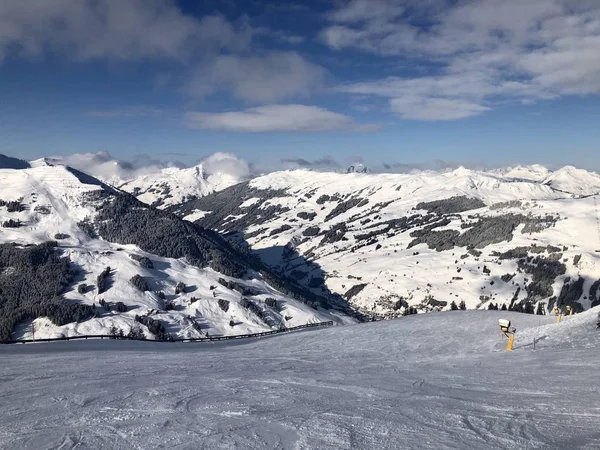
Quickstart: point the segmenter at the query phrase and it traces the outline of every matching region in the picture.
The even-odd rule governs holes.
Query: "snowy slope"
[[[496,173],[502,174],[505,178],[509,178],[522,179],[537,182],[543,182],[551,173],[552,175],[552,171],[540,165],[532,165],[530,166],[519,166],[503,169],[497,170]]]
[[[600,175],[570,166],[566,166],[550,174],[545,178],[543,182],[555,189],[564,192],[587,196],[592,195],[597,195],[600,191]]]
[[[158,173],[152,173],[116,183],[114,179],[111,184],[119,186],[123,190],[133,194],[143,202],[160,208],[164,208],[197,198],[219,191],[242,181],[250,178],[250,169],[249,164],[232,154],[219,152],[209,156],[193,167],[185,168],[172,167],[163,169]]]
[[[68,167],[40,163],[26,169],[0,169],[0,225],[0,244],[13,243],[24,246],[57,239],[62,255],[69,258],[78,273],[74,283],[65,294],[68,301],[96,306],[100,317],[80,323],[73,323],[58,327],[43,317],[35,320],[36,338],[86,334],[106,334],[113,325],[127,333],[135,323],[134,316],[148,314],[165,325],[166,331],[174,337],[199,337],[205,335],[234,335],[268,330],[282,326],[292,326],[325,320],[346,321],[338,313],[314,308],[283,294],[267,284],[259,274],[249,270],[243,279],[226,276],[210,268],[187,262],[185,258],[167,258],[145,252],[135,245],[122,245],[91,237],[80,228],[79,222],[86,220],[93,223],[102,202],[108,201],[119,192],[95,179]],[[106,267],[110,267],[109,289],[100,295],[96,287],[97,277]],[[269,318],[268,324],[240,304],[245,297],[258,305]],[[129,311],[122,313],[105,310],[98,306],[101,299],[114,305],[117,301],[124,303]],[[143,293],[129,282],[134,275],[141,275],[149,283],[149,291]],[[243,295],[237,291],[220,283],[221,278],[252,290],[252,294]],[[32,337],[28,322],[16,329],[13,338]],[[153,268],[143,268],[135,258],[146,257],[153,263]],[[276,300],[280,310],[276,310],[264,303],[268,297]],[[229,309],[226,313],[218,305],[219,299],[229,301]],[[186,284],[185,293],[175,293],[178,283]],[[9,211],[9,202],[18,202],[20,210]],[[77,286],[84,283],[91,287],[80,293]],[[18,222],[20,227],[5,227],[8,221]],[[165,304],[172,304],[174,309],[165,312]],[[0,277],[6,269],[10,274],[10,268],[0,268]],[[230,320],[235,321],[235,327],[230,327]]]
[[[446,310],[453,301],[464,300],[469,308],[487,308],[490,302],[509,305],[512,301],[548,305],[578,303],[583,310],[600,298],[595,284],[600,278],[600,215],[595,194],[600,193],[600,177],[596,174],[567,167],[552,173],[538,165],[502,171],[481,172],[460,168],[452,171],[397,174],[322,173],[298,170],[272,173],[172,209],[184,218],[238,237],[242,235],[252,248],[271,265],[316,287],[322,277],[326,289],[343,295],[365,313],[386,316],[402,314],[405,305],[419,305],[428,310],[438,304],[430,300],[445,302]],[[555,264],[564,265],[540,293],[539,284],[534,278],[535,265]],[[459,197],[473,203],[458,211],[448,199]],[[442,200],[441,206],[435,206],[417,208],[418,203]],[[509,256],[506,252],[525,247],[525,256]],[[582,289],[570,285],[583,277]],[[540,272],[536,277],[549,277]]]
[[[412,316],[395,320],[304,332],[236,344],[162,344],[113,341],[89,341],[0,347],[0,396],[4,403],[0,413],[0,449],[62,448],[67,449],[177,448],[182,449],[468,449],[495,450],[598,449],[598,411],[597,362],[600,357],[600,334],[594,327],[598,308],[555,324],[553,318],[493,311],[446,312]],[[518,329],[514,352],[507,353],[497,325],[498,318],[509,318]]]
[[[145,203],[164,208],[175,204],[179,204],[197,197],[201,197],[216,191],[224,189],[241,181],[240,179],[232,175],[224,173],[204,174],[203,164],[183,169],[175,168],[167,168],[156,174],[145,175],[121,184],[119,188],[132,194]]]

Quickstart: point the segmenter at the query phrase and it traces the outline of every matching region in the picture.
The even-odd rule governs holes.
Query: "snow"
[[[305,262],[308,257],[325,275],[327,289],[343,295],[354,285],[365,282],[369,285],[350,301],[365,313],[394,314],[388,305],[402,297],[412,305],[419,304],[431,294],[435,299],[448,302],[464,300],[469,308],[477,308],[485,302],[481,298],[489,297],[493,303],[509,304],[518,286],[524,287],[528,275],[517,271],[515,260],[497,261],[491,252],[504,252],[519,246],[559,246],[568,271],[555,282],[553,295],[558,295],[565,279],[585,278],[584,292],[579,301],[585,309],[591,305],[587,297],[590,285],[600,278],[600,214],[597,203],[599,198],[588,194],[600,192],[600,175],[568,166],[554,172],[537,165],[485,172],[461,168],[444,172],[419,172],[404,174],[323,173],[305,170],[275,172],[251,180],[250,185],[258,189],[285,190],[287,195],[270,199],[261,206],[279,205],[290,209],[263,223],[248,227],[248,244],[262,255],[268,255],[270,264],[279,266],[287,272],[296,269],[307,269]],[[483,217],[516,214],[539,216],[552,216],[559,219],[554,226],[538,233],[522,234],[523,226],[514,231],[512,240],[487,246],[480,257],[460,258],[468,253],[466,248],[457,247],[452,250],[439,252],[422,244],[407,248],[412,239],[409,231],[378,235],[378,242],[363,246],[356,236],[379,229],[374,224],[413,215],[418,203],[449,198],[453,196],[467,196],[481,199],[488,207],[464,212],[460,216],[467,222],[469,215],[477,214]],[[322,237],[304,238],[303,230],[316,225],[323,231],[343,222],[347,226],[346,241],[320,244]],[[355,197],[369,200],[366,205],[353,207],[326,222],[326,218],[340,202],[316,203],[321,195],[337,196],[343,200]],[[290,243],[303,258],[283,262],[281,250]],[[316,213],[314,220],[298,220],[298,212]],[[461,221],[455,218],[449,226],[438,228],[460,230]],[[515,273],[516,277],[508,284],[500,280],[501,275]],[[290,224],[291,230],[270,234],[283,224]],[[582,255],[579,265],[572,264],[575,255]],[[527,296],[526,290],[520,289],[519,301]],[[484,264],[491,270],[491,274],[481,273]],[[363,219],[370,219],[369,224],[362,224]]]
[[[597,195],[600,191],[600,175],[570,166],[565,166],[547,177],[543,182],[560,191],[574,193],[580,195]]]
[[[197,210],[193,212],[184,216],[183,219],[189,221],[193,222],[209,214],[209,212],[200,210]]]
[[[135,195],[139,200],[148,204],[160,202],[158,207],[163,208],[181,203],[194,197],[201,197],[226,188],[240,182],[242,179],[232,174],[220,173],[205,174],[203,164],[192,167],[181,169],[173,167],[164,169],[160,172],[141,176],[120,185],[119,188]]]
[[[594,329],[598,308],[563,320],[559,325],[553,317],[493,311],[463,311],[423,314],[388,321],[299,332],[257,340],[203,344],[142,343],[118,341],[85,341],[0,347],[0,396],[3,406],[0,412],[0,449],[121,449],[128,448],[233,449],[395,449],[595,449],[599,448],[597,362],[600,355],[600,333]],[[502,338],[497,323],[500,318],[509,318],[517,329],[514,352],[505,352],[506,338]]]
[[[64,166],[50,166],[41,164],[33,168],[20,170],[0,169],[0,193],[2,200],[9,201],[19,200],[27,206],[27,210],[16,213],[9,213],[5,210],[0,210],[0,223],[12,218],[17,219],[24,223],[24,227],[14,229],[0,228],[0,242],[38,243],[53,239],[55,233],[65,233],[71,236],[70,242],[81,242],[86,240],[77,226],[77,222],[92,214],[93,210],[91,203],[83,200],[83,195],[92,192],[101,190],[102,186],[83,182]],[[38,211],[40,207],[49,209],[51,214],[44,214]]]
[[[176,338],[196,338],[206,335],[234,335],[270,331],[270,327],[240,305],[242,295],[219,284],[219,278],[232,279],[210,269],[200,269],[182,260],[163,258],[143,252],[135,246],[118,245],[98,239],[91,239],[79,229],[78,222],[95,216],[94,202],[88,196],[105,188],[96,180],[82,174],[78,175],[64,166],[43,164],[39,160],[32,168],[19,170],[0,169],[0,199],[7,201],[19,200],[26,208],[21,212],[8,212],[6,208],[0,208],[0,223],[10,219],[19,219],[24,225],[18,228],[0,228],[0,243],[13,242],[25,245],[53,240],[58,232],[69,236],[58,241],[61,249],[79,271],[77,280],[63,296],[69,301],[98,306],[101,299],[110,303],[123,302],[128,308],[127,312],[121,313],[102,311],[101,317],[58,327],[45,318],[38,318],[34,322],[37,338],[52,338],[64,336],[108,334],[113,325],[127,333],[135,323],[135,316],[148,314],[164,323],[169,333]],[[240,284],[254,287],[261,293],[248,297],[269,311],[264,302],[267,297],[275,298],[282,307],[280,312],[270,311],[272,317],[287,327],[332,320],[338,324],[355,321],[332,311],[316,310],[273,289],[256,274],[254,280],[234,280]],[[98,294],[96,289],[81,295],[76,289],[78,284],[96,285],[96,277],[107,267],[113,268],[110,287],[105,293]],[[152,292],[141,292],[128,281],[136,274],[146,277]],[[175,310],[152,313],[163,301],[157,296],[160,291],[164,292],[166,299],[174,305]],[[14,339],[31,338],[30,322],[25,322],[13,334]],[[147,257],[153,261],[154,269],[145,269],[131,258],[131,254]],[[174,295],[176,285],[181,282],[188,286],[185,293]],[[230,309],[225,313],[218,305],[219,298],[230,302]],[[200,325],[201,331],[193,328],[193,321]],[[233,328],[229,324],[232,319],[237,323]],[[39,206],[48,210],[41,213]]]

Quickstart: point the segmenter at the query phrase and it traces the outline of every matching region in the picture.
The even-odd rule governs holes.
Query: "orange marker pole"
[[[512,351],[513,349],[514,338],[514,334],[512,332],[510,335],[509,333],[508,340],[506,350],[507,351]]]

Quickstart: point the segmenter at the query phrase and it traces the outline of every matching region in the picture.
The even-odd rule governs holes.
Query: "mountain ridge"
[[[187,258],[192,254],[160,252],[156,246],[123,237],[137,235],[139,217],[150,214],[142,223],[170,223],[175,216],[195,224],[193,230],[210,229],[222,234],[256,264],[258,259],[282,278],[312,296],[329,297],[337,309],[349,304],[363,316],[392,317],[416,310],[449,309],[452,302],[466,301],[468,308],[487,308],[500,305],[524,310],[539,305],[547,311],[557,304],[583,310],[600,303],[600,221],[596,196],[600,188],[600,175],[570,166],[553,171],[537,165],[482,171],[463,168],[441,171],[417,171],[409,174],[343,173],[296,170],[274,172],[200,194],[189,201],[186,187],[169,201],[160,203],[160,197],[138,197],[137,203],[125,193],[79,171],[44,159],[33,162],[30,169],[5,169],[15,176],[5,181],[5,192],[15,191],[3,201],[17,201],[24,188],[36,191],[39,196],[56,200],[32,206],[53,209],[50,217],[58,233],[68,235],[74,244],[84,247],[99,237],[114,242],[99,252],[132,249],[131,253],[150,258]],[[39,234],[35,228],[20,241],[18,228],[1,228],[1,242],[41,243],[53,237],[47,232]],[[94,191],[125,201],[122,207],[97,215],[103,200],[94,199]],[[218,256],[218,269],[237,280],[241,273],[235,267],[235,257]],[[183,171],[196,180],[206,178],[198,167],[187,169],[164,169],[174,181]],[[174,235],[190,235],[185,221],[169,227],[182,231],[153,240],[160,244],[179,239]],[[27,219],[27,211],[4,214],[0,208],[0,221]],[[145,175],[144,182],[151,186],[163,179]],[[86,218],[100,216],[99,222],[86,225]],[[94,238],[85,233],[104,231]]]
[[[35,167],[23,169],[0,169],[0,244],[18,249],[0,263],[0,283],[6,287],[21,283],[10,261],[16,258],[27,260],[26,249],[49,242],[62,259],[67,258],[74,272],[68,276],[69,282],[62,291],[53,293],[64,298],[54,300],[48,297],[24,298],[12,303],[0,295],[0,321],[10,317],[29,317],[35,321],[37,337],[84,334],[106,334],[113,326],[127,333],[139,328],[149,336],[199,337],[206,334],[242,334],[324,320],[353,321],[344,312],[343,301],[337,299],[332,306],[326,297],[316,295],[273,272],[257,258],[241,249],[237,249],[216,233],[144,204],[129,194],[115,189],[84,173],[62,165],[40,164]],[[54,317],[54,323],[35,315],[50,308],[78,304],[93,307],[95,316],[83,322],[68,321],[69,313]],[[19,329],[17,337],[30,337],[31,331],[27,327]],[[150,317],[144,323],[136,321],[138,317]],[[7,319],[9,329],[15,324]]]
[[[425,310],[437,307],[449,308],[453,301],[465,300],[469,308],[481,308],[496,304],[525,309],[540,302],[546,310],[566,302],[582,311],[598,301],[594,283],[600,279],[599,265],[600,233],[595,195],[600,191],[600,175],[569,167],[546,174],[538,167],[533,167],[532,174],[542,174],[537,181],[524,178],[524,170],[491,173],[461,168],[444,172],[419,172],[411,174],[329,173],[302,170],[275,172],[169,209],[182,217],[229,235],[261,254],[263,248],[281,248],[278,256],[269,251],[269,263],[276,269],[303,279],[308,287],[320,286],[344,296],[364,313],[387,317],[401,314],[411,305]],[[315,279],[310,268],[312,262],[325,272],[321,279]],[[560,270],[546,273],[543,268],[560,261]],[[296,263],[289,255],[290,249],[307,260]],[[469,199],[480,202],[469,207]]]

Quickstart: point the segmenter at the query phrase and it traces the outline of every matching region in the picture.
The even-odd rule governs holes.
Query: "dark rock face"
[[[425,210],[430,213],[434,213],[438,215],[451,214],[482,208],[486,206],[480,199],[463,196],[455,196],[447,199],[418,203],[414,209]]]

